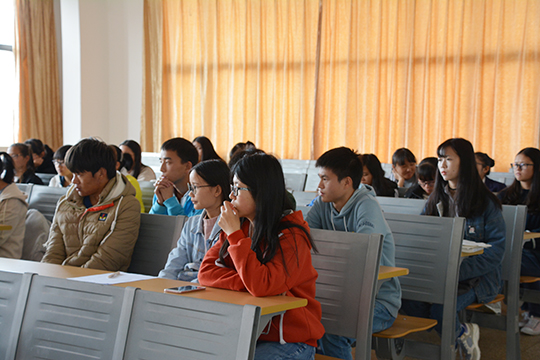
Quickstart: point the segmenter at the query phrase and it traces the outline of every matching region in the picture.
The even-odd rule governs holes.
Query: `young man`
[[[189,173],[192,167],[198,163],[198,152],[192,143],[185,139],[179,137],[167,140],[162,146],[160,159],[162,176],[155,184],[155,193],[150,214],[179,215],[191,216],[200,214],[203,211],[194,209],[188,190]]]
[[[319,196],[316,200],[306,219],[310,228],[361,233],[379,233],[384,235],[383,247],[380,265],[389,266],[395,266],[395,248],[392,234],[375,197],[375,193],[369,185],[360,185],[363,172],[363,166],[358,154],[348,148],[341,147],[327,151],[317,160],[316,165],[319,169],[320,182],[318,188]],[[376,297],[373,324],[373,332],[382,331],[392,325],[401,305],[401,290],[397,277],[383,283]],[[351,346],[355,339],[329,334],[325,334],[321,341],[321,348],[323,354],[344,359],[352,359]]]
[[[42,262],[114,271],[127,270],[138,235],[140,220],[140,206],[135,196],[135,190],[126,178],[115,170],[116,160],[113,150],[101,141],[89,138],[82,140],[68,151],[65,158],[65,164],[73,174],[72,185],[67,192],[58,202]]]

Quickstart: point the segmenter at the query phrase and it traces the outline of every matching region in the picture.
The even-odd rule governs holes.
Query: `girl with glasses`
[[[436,167],[429,162],[422,161],[417,169],[418,184],[408,189],[404,196],[405,198],[424,199],[428,199],[435,187]]]
[[[170,253],[164,269],[159,272],[159,277],[177,280],[196,281],[200,265],[206,253],[217,241],[221,232],[218,222],[220,215],[220,208],[224,201],[229,201],[230,172],[226,163],[220,160],[208,160],[197,164],[191,170],[189,175],[188,192],[195,209],[203,210],[202,214],[190,217],[184,226],[176,247]]]
[[[51,178],[49,185],[51,187],[67,187],[71,185],[73,176],[71,172],[64,163],[66,152],[73,146],[69,145],[64,145],[55,152],[53,156],[53,163],[55,167],[58,174]]]
[[[521,150],[516,156],[512,167],[514,171],[515,179],[512,184],[498,195],[503,204],[518,205],[526,205],[528,209],[526,223],[526,230],[533,232],[540,232],[540,149],[528,147]],[[538,238],[525,243],[522,252],[521,275],[539,277],[540,275],[540,243]],[[520,322],[521,332],[530,335],[540,335],[540,305],[532,303],[525,303],[522,308],[524,311]],[[540,283],[532,283],[522,285],[525,287],[536,290],[540,290]]]
[[[14,183],[31,183],[39,185],[43,185],[42,180],[35,174],[35,170],[33,160],[32,152],[31,148],[27,145],[23,143],[15,143],[9,147],[7,152],[13,160],[15,176],[14,177]]]
[[[255,359],[313,359],[317,342],[325,332],[321,322],[321,305],[315,298],[315,281],[318,275],[311,263],[311,250],[313,246],[309,232],[309,228],[300,211],[295,212],[286,192],[284,177],[280,163],[275,157],[265,154],[247,155],[239,160],[232,170],[233,186],[230,196],[231,202],[225,201],[221,209],[219,224],[223,231],[217,244],[209,250],[204,259],[199,274],[199,281],[203,285],[248,292],[255,296],[267,296],[280,295],[300,297],[307,299],[308,303],[306,307],[288,311],[284,314],[274,317],[264,333],[259,337],[255,353]]]
[[[481,255],[467,257],[462,259],[459,271],[458,295],[456,305],[456,344],[465,359],[480,359],[480,349],[478,345],[479,329],[478,324],[461,324],[457,314],[473,302],[488,303],[500,292],[502,259],[504,254],[506,229],[499,200],[484,185],[478,173],[472,144],[465,139],[453,138],[442,143],[437,149],[438,159],[438,170],[435,182],[435,188],[427,203],[422,215],[452,217],[461,217],[466,218],[465,239],[490,244]],[[438,322],[435,330],[441,331],[443,305],[404,300],[402,308],[407,314],[435,318]]]

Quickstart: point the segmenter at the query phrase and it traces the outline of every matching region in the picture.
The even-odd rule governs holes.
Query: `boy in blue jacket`
[[[188,190],[189,173],[192,167],[198,163],[198,152],[191,142],[183,138],[177,137],[168,140],[162,145],[160,159],[162,176],[156,182],[152,207],[149,213],[151,214],[174,215],[172,216],[181,215],[191,216],[200,214],[203,211],[194,209]]]
[[[358,154],[348,148],[341,147],[327,151],[317,160],[316,165],[319,170],[320,182],[318,186],[319,197],[315,201],[306,218],[310,228],[371,234],[379,233],[384,235],[383,247],[380,265],[387,266],[395,266],[395,246],[391,231],[383,215],[380,205],[376,199],[374,190],[368,185],[360,184],[363,172],[363,166]],[[393,324],[401,304],[401,290],[397,278],[393,278],[383,284],[376,296],[373,324],[373,332],[378,332],[388,328]],[[329,334],[325,334],[321,341],[321,349],[323,354],[344,359],[352,359],[351,346],[355,339]]]

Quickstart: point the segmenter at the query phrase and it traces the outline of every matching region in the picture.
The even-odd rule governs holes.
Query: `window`
[[[15,65],[13,49],[14,41],[14,0],[0,0],[0,80],[0,118],[0,147],[6,147],[13,143],[15,138],[14,134],[16,88]]]

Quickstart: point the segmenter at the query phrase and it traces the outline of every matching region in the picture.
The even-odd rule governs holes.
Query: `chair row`
[[[56,208],[57,203],[61,196],[65,195],[67,191],[67,188],[63,188],[51,187],[43,185],[27,184],[17,184],[18,188],[25,194],[27,195],[27,202],[29,206],[29,209],[35,209],[42,213],[48,221],[52,221]]]

